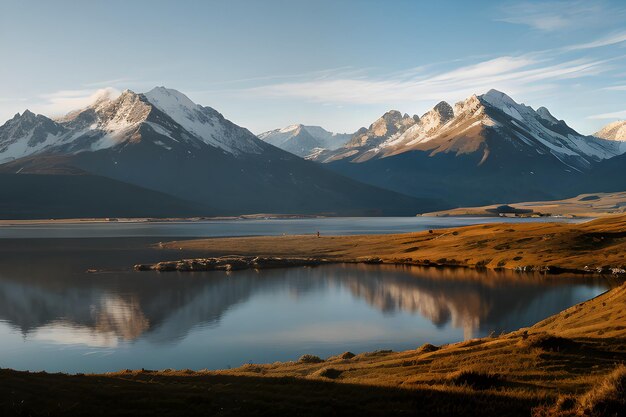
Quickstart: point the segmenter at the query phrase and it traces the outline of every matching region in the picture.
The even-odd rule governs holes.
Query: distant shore
[[[163,223],[186,222],[216,221],[235,220],[295,219],[324,218],[329,216],[317,215],[281,214],[260,213],[258,214],[251,214],[235,216],[197,217],[165,218],[153,218],[149,217],[137,218],[123,218],[119,217],[113,218],[79,218],[57,219],[0,219],[0,226],[11,226],[47,224],[89,224],[112,223]]]
[[[447,217],[451,216],[458,217],[468,216],[507,217],[538,217],[595,218],[622,214],[626,213],[626,192],[613,192],[611,193],[604,193],[582,194],[568,199],[548,201],[540,201],[503,204],[494,204],[486,206],[472,207],[463,207],[421,214],[430,217]]]

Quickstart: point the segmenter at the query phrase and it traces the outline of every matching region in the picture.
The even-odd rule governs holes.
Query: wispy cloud
[[[508,3],[500,8],[501,16],[494,20],[508,23],[528,26],[534,29],[547,32],[561,30],[568,28],[575,28],[579,29],[600,24],[615,16],[616,13],[621,13],[624,9],[617,9],[602,2],[592,2],[580,0],[576,1],[533,1],[518,3]]]
[[[626,110],[622,111],[593,115],[586,118],[590,119],[622,119],[626,118]]]
[[[265,85],[245,90],[247,94],[252,94],[263,97],[274,97],[306,99],[315,102],[364,104],[430,101],[443,99],[456,100],[497,87],[512,94],[522,91],[537,91],[551,87],[551,82],[600,74],[608,69],[607,60],[574,59],[560,63],[550,62],[546,57],[530,54],[519,56],[504,56],[457,68],[443,73],[429,73],[407,78],[404,74],[392,76],[388,74],[377,77],[349,77],[339,74],[334,77],[314,79],[300,82],[287,82]]]
[[[603,88],[603,90],[616,91],[626,91],[626,85],[619,85],[617,86],[611,86]]]
[[[597,40],[585,43],[576,44],[565,47],[564,50],[568,51],[572,51],[588,49],[596,48],[614,45],[626,42],[626,32],[619,32],[621,33],[616,33]]]
[[[266,81],[292,79],[318,78],[320,79],[333,77],[339,74],[350,74],[354,76],[360,76],[365,74],[368,68],[361,68],[357,69],[350,66],[344,66],[342,67],[334,68],[314,71],[301,73],[263,76],[233,79],[213,82],[204,84],[208,86],[226,86],[235,84],[246,85],[244,84]],[[228,90],[217,90],[214,88],[189,91],[190,94],[197,94],[210,93],[218,91],[230,91]]]
[[[105,87],[107,88],[95,89],[63,90],[41,95],[39,103],[33,108],[37,111],[52,116],[56,116],[63,115],[73,110],[83,108],[91,104],[100,98],[105,97],[114,98],[120,95],[120,91],[111,87]]]

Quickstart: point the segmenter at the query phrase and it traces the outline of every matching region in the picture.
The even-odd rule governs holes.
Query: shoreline
[[[339,264],[363,264],[409,266],[444,269],[449,268],[460,268],[477,270],[510,271],[522,274],[527,273],[539,273],[547,275],[573,274],[599,276],[626,277],[626,270],[621,268],[613,268],[579,269],[556,266],[529,266],[512,268],[500,267],[493,268],[482,266],[458,264],[451,264],[432,262],[424,262],[408,260],[384,260],[380,258],[330,259],[312,257],[307,258],[248,256],[226,256],[220,257],[193,258],[132,265],[135,271],[184,272],[229,271],[252,269],[260,270],[265,269],[285,268]]]

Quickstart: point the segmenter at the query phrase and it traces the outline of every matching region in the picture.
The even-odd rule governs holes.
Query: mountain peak
[[[592,135],[604,139],[618,141],[626,142],[626,120],[621,120],[610,123],[600,130]]]
[[[478,97],[487,103],[497,108],[507,107],[510,106],[514,106],[518,104],[511,97],[504,93],[500,91],[491,88],[488,92]]]
[[[382,119],[389,120],[398,120],[403,118],[402,114],[400,111],[392,109],[383,114]]]
[[[539,116],[545,120],[549,121],[553,123],[558,123],[558,119],[555,118],[550,112],[547,108],[542,106],[543,107],[539,107],[536,111]]]
[[[261,153],[260,141],[252,134],[244,129],[235,128],[233,124],[225,119],[220,113],[213,109],[196,104],[184,94],[179,91],[161,86],[154,88],[143,95],[149,103],[168,116],[190,133],[208,145],[219,148],[229,153]]]
[[[329,150],[334,150],[343,146],[351,138],[352,134],[338,133],[330,132],[320,126],[315,126],[299,124],[295,124],[261,133],[257,137],[265,142],[291,153],[305,158],[315,153],[320,153]]]
[[[294,124],[285,127],[278,130],[281,133],[287,133],[295,131],[304,127],[302,124]]]
[[[443,122],[451,119],[454,117],[454,113],[453,109],[450,105],[450,104],[445,101],[440,101],[437,105],[433,107],[433,110],[439,114]]]
[[[147,99],[154,105],[167,113],[166,109],[171,109],[181,107],[189,109],[194,109],[199,106],[195,103],[184,94],[177,90],[167,88],[163,86],[156,87],[144,94]]]

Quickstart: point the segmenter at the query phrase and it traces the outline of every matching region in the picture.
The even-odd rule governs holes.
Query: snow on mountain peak
[[[144,94],[148,102],[167,115],[190,133],[207,144],[221,149],[229,153],[236,154],[240,152],[259,153],[261,149],[254,135],[245,135],[235,131],[232,124],[225,119],[220,113],[209,107],[204,107],[193,102],[186,95],[176,90],[162,87],[156,87]]]
[[[542,106],[543,107],[540,107],[536,110],[537,114],[545,120],[549,121],[553,123],[558,123],[559,121],[551,114],[547,108]]]
[[[491,88],[488,92],[478,97],[494,107],[499,108],[514,107],[518,105],[511,97],[504,93],[500,91]]]
[[[357,133],[346,147],[332,155],[324,155],[324,162],[347,157],[358,163],[373,158],[382,158],[413,150],[463,153],[484,152],[485,146],[490,146],[489,141],[497,139],[507,143],[516,150],[527,149],[541,155],[550,154],[566,166],[577,170],[589,167],[592,162],[612,157],[623,152],[621,145],[581,135],[562,122],[553,117],[547,109],[541,107],[536,111],[530,107],[516,102],[504,93],[493,89],[480,96],[473,95],[466,99],[455,104],[454,111],[446,102],[441,102],[421,117],[418,122],[401,130],[390,131],[386,128],[385,119],[401,117],[399,112],[389,112],[375,123],[366,131]],[[371,133],[376,134],[376,140],[370,140]],[[350,149],[356,147],[363,148],[358,150]]]
[[[184,94],[177,90],[159,86],[161,87],[156,87],[144,94],[145,97],[155,106],[166,113],[170,113],[166,110],[172,110],[177,111],[182,107],[188,109],[195,109],[199,106],[190,99]]]
[[[330,132],[319,126],[309,126],[301,124],[294,124],[286,127],[265,132],[258,135],[258,138],[272,145],[299,156],[307,158],[312,154],[318,154],[328,150],[334,150],[341,147],[351,138],[352,134],[346,134]]]
[[[287,133],[295,131],[303,127],[303,125],[301,124],[293,124],[295,125],[290,125],[280,129],[279,130],[280,133]]]

